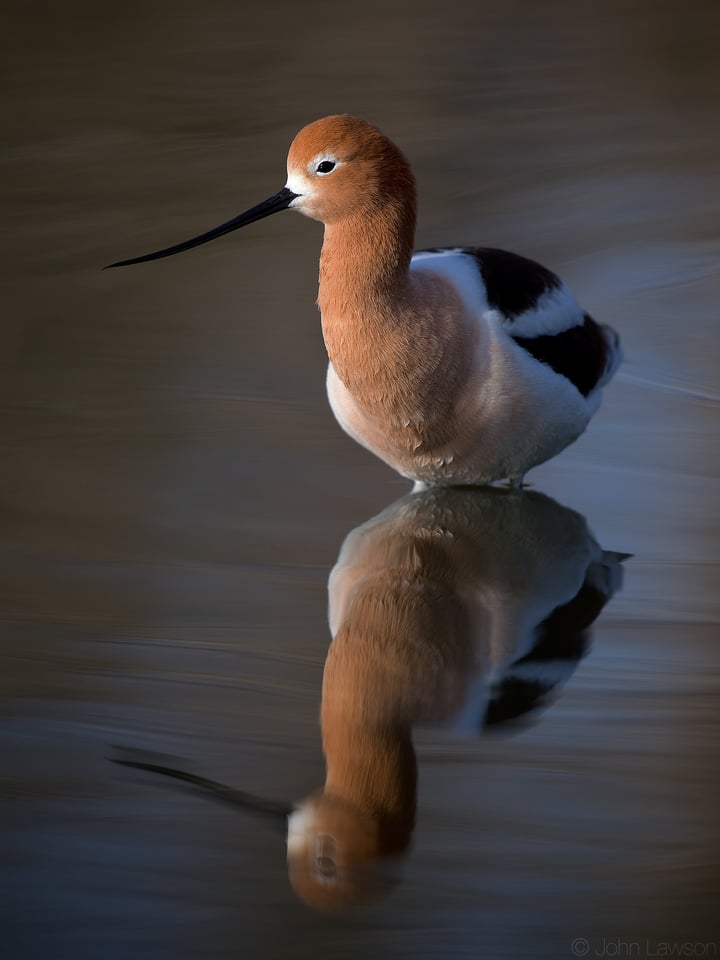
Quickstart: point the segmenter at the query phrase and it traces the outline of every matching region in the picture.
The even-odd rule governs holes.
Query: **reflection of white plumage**
[[[450,723],[477,731],[484,723],[494,695],[509,678],[527,700],[523,708],[506,710],[509,715],[528,709],[541,694],[566,676],[583,650],[582,635],[621,583],[621,554],[603,553],[580,515],[537,493],[520,495],[497,490],[456,488],[409,494],[347,536],[329,581],[331,641],[324,673],[321,721],[327,772],[324,790],[305,801],[290,818],[288,846],[291,879],[300,896],[316,905],[332,906],[371,894],[374,888],[368,869],[373,860],[402,852],[409,844],[415,817],[416,765],[410,730],[417,723]]]

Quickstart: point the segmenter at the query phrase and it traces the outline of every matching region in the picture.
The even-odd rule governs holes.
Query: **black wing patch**
[[[532,337],[513,336],[512,339],[536,359],[547,364],[557,373],[567,378],[583,396],[587,396],[600,382],[608,367],[610,348],[600,325],[585,312],[583,323],[557,334]]]
[[[510,319],[534,309],[543,295],[561,287],[562,283],[558,276],[537,262],[507,251],[491,248],[468,248],[462,251],[476,258],[484,281],[489,305]],[[585,312],[583,322],[560,333],[531,337],[513,336],[514,341],[526,350],[536,359],[549,365],[554,371],[570,380],[583,396],[587,396],[598,384],[607,368],[609,347],[600,326]]]
[[[560,288],[562,284],[558,276],[537,262],[510,252],[493,248],[465,248],[462,252],[476,259],[484,282],[489,306],[511,319],[537,306],[538,302],[544,294]]]
[[[502,249],[481,247],[437,247],[423,249],[418,253],[442,253],[454,252],[474,258],[485,286],[488,305],[510,320],[534,308],[545,293],[558,289],[563,285],[558,276],[537,262]]]
[[[446,248],[428,248],[424,252],[440,254],[451,250],[475,258],[486,289],[488,305],[510,320],[536,308],[543,295],[561,288],[563,283],[557,275],[537,262],[502,249],[480,247]],[[611,349],[601,326],[584,312],[582,322],[559,333],[534,336],[514,335],[508,330],[514,341],[537,360],[550,366],[555,372],[569,380],[583,396],[587,396],[599,384],[610,367]]]

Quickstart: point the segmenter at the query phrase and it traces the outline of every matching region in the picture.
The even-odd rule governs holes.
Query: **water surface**
[[[613,2],[581,10],[567,0],[497,5],[365,4],[355,14],[335,4],[240,6],[226,2],[99,7],[79,1],[59,8],[7,4],[2,12],[4,149],[0,163],[4,207],[0,511],[3,793],[3,950],[6,957],[209,958],[650,956],[666,945],[690,944],[698,957],[718,955],[718,493],[720,135],[718,125],[720,14],[714,2]],[[102,264],[192,236],[280,189],[288,141],[304,122],[337,110],[363,114],[400,142],[416,169],[421,199],[418,246],[473,242],[509,248],[540,260],[564,275],[590,312],[621,330],[627,359],[585,437],[529,479],[563,508],[580,513],[602,548],[627,553],[624,585],[595,622],[592,645],[550,705],[490,737],[423,728],[417,732],[417,821],[402,880],[385,899],[339,915],[318,913],[301,904],[289,886],[283,837],[266,824],[180,787],[107,764],[108,743],[181,756],[197,772],[269,797],[297,801],[323,783],[324,769],[318,722],[322,672],[329,641],[326,582],[346,534],[407,492],[407,484],[341,434],[323,397],[325,357],[314,304],[320,227],[287,213],[178,258],[125,271],[100,272]]]

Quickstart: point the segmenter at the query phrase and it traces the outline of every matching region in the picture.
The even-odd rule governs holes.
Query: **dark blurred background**
[[[720,284],[720,7],[715,0],[654,0],[365,3],[356,9],[334,2],[239,4],[231,2],[5,3],[0,10],[2,253],[0,381],[0,591],[3,958],[47,958],[564,957],[589,956],[646,956],[660,944],[693,944],[696,956],[718,956],[718,631]],[[297,800],[323,781],[317,705],[327,644],[325,580],[345,534],[406,491],[407,484],[341,434],[324,396],[325,356],[314,302],[321,227],[287,213],[179,258],[103,274],[102,265],[197,235],[282,187],[287,146],[301,125],[332,112],[353,112],[377,124],[403,148],[415,168],[420,196],[418,246],[474,243],[508,248],[544,262],[568,280],[586,308],[621,331],[627,359],[589,430],[575,446],[530,476],[536,487],[585,516],[603,547],[628,552],[625,588],[599,619],[593,648],[553,707],[515,737],[457,741],[443,733],[418,733],[420,792],[415,846],[403,884],[382,904],[330,918],[302,907],[288,887],[283,840],[240,814],[109,765],[106,744],[121,743],[187,756],[200,771],[274,797]]]

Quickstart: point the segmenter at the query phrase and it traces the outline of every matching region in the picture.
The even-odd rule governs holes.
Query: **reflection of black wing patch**
[[[494,690],[487,709],[484,724],[488,727],[514,720],[544,705],[545,698],[553,690],[562,686],[588,651],[589,643],[589,625],[595,616],[575,620],[579,612],[577,608],[585,598],[584,594],[589,588],[585,584],[576,598],[567,605],[557,608],[537,629],[537,642],[529,654],[513,663]]]
[[[557,334],[532,337],[513,336],[514,341],[538,360],[549,365],[554,371],[570,380],[583,396],[587,396],[601,381],[609,365],[609,347],[601,327],[588,314],[584,314],[584,322]]]
[[[590,628],[611,596],[620,585],[622,574],[618,564],[630,554],[605,554],[602,568],[615,570],[615,584],[609,579],[605,587],[599,586],[590,571],[597,572],[597,565],[591,567],[581,588],[572,600],[556,608],[536,627],[536,641],[529,653],[511,664],[493,692],[485,717],[485,726],[498,725],[517,718],[541,706],[549,693],[563,685],[589,650]]]
[[[489,306],[510,319],[536,307],[542,296],[560,288],[562,284],[560,280],[554,273],[537,262],[507,251],[491,248],[465,248],[462,252],[476,259],[484,282]]]

